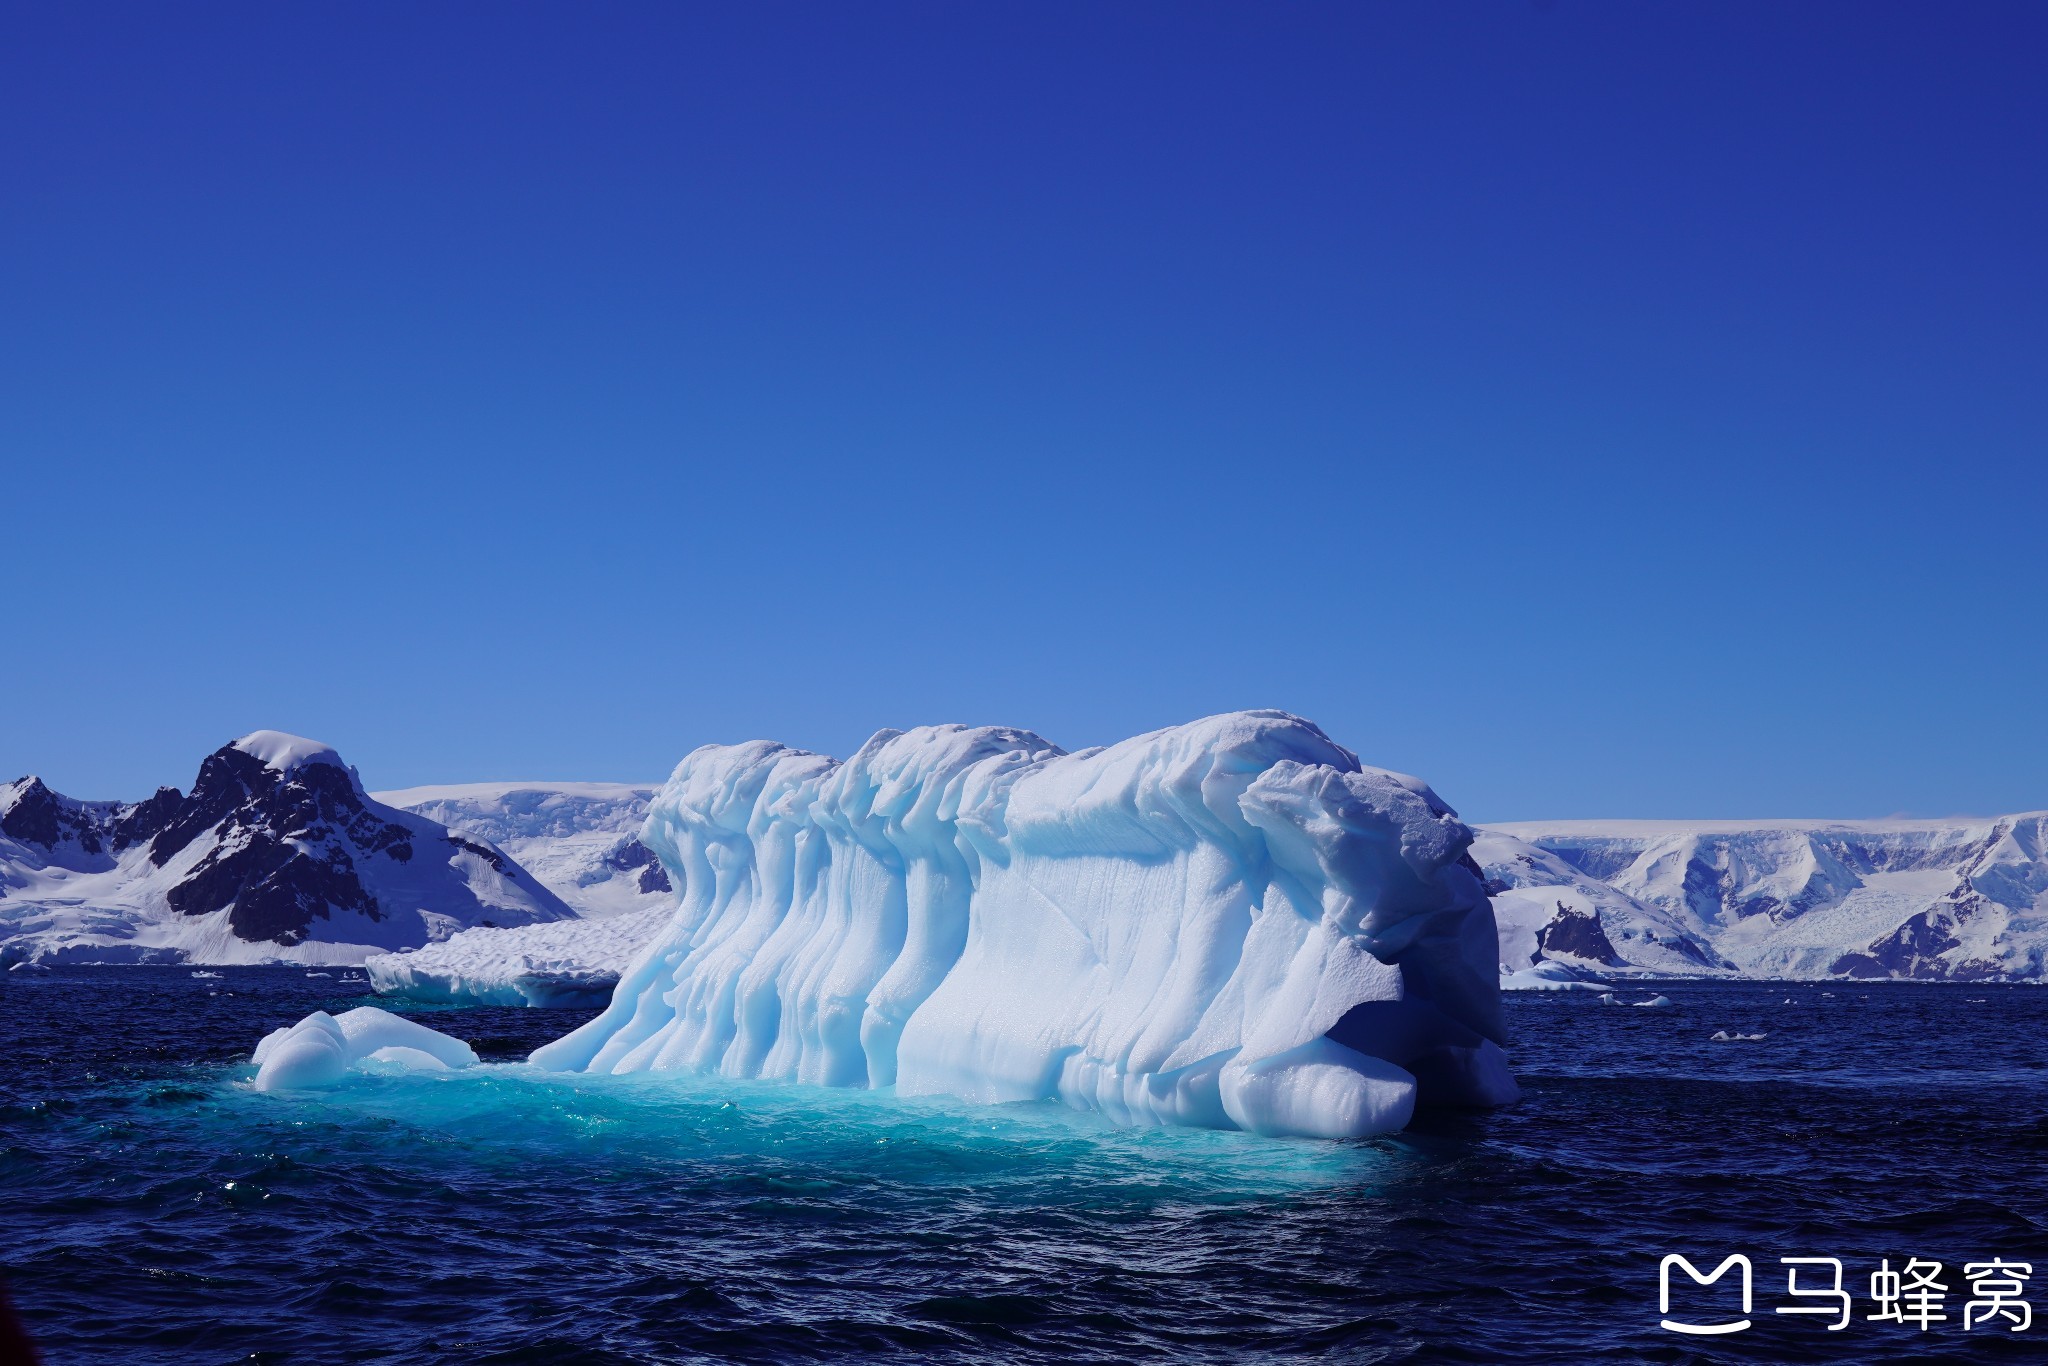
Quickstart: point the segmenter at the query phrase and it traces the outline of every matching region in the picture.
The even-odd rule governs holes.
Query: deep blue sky
[[[79,797],[140,796],[239,732],[273,726],[329,740],[377,787],[494,778],[658,778],[697,743],[767,736],[843,754],[875,728],[948,720],[1022,724],[1072,748],[1239,706],[1306,713],[1371,762],[1425,774],[1471,818],[1938,814],[2048,807],[2048,8],[2035,4],[484,5],[7,5],[0,22],[0,481],[8,629],[0,659],[0,777],[33,770]]]

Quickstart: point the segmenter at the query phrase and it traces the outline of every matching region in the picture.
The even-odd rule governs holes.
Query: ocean
[[[330,1092],[267,1096],[248,1089],[247,1053],[264,1033],[313,1011],[385,1002],[299,968],[102,968],[0,977],[0,1274],[48,1363],[459,1363],[1291,1361],[1520,1362],[1999,1360],[2043,1354],[2048,1320],[2011,1332],[2019,1311],[1963,1326],[1992,1259],[2048,1269],[2048,990],[1998,985],[1671,983],[1621,992],[1624,1003],[1664,994],[1669,1006],[1605,1005],[1589,994],[1513,994],[1505,1004],[1524,1101],[1497,1113],[1428,1112],[1400,1136],[1345,1143],[1267,1140],[1210,1131],[1121,1129],[1050,1104],[992,1107],[696,1076],[562,1077],[528,1071],[518,1059],[585,1018],[567,1011],[408,1007],[402,1012],[472,1042],[491,1065],[461,1074],[364,1076]],[[1873,1318],[1872,1272],[1918,1265],[1925,1324]],[[1753,1309],[1741,1311],[1737,1267],[1706,1287],[1663,1263],[1676,1254],[1705,1274],[1734,1254],[1750,1259]],[[1852,1303],[1842,1328],[1831,1297],[1788,1292],[1832,1285],[1832,1267],[1784,1257],[1835,1259]],[[1749,1328],[1717,1336],[1667,1330],[1665,1322]]]

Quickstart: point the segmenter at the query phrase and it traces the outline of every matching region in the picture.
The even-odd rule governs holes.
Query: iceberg
[[[1577,971],[1560,962],[1545,959],[1516,972],[1503,972],[1498,985],[1502,991],[1575,991],[1613,992],[1613,985],[1581,976]]]
[[[1499,1105],[1518,1096],[1502,1047],[1496,928],[1464,823],[1420,780],[1364,765],[1310,722],[1279,711],[1234,712],[1071,755],[1026,730],[950,725],[880,732],[846,762],[764,741],[699,749],[686,757],[652,803],[642,835],[680,892],[674,916],[625,970],[607,1008],[584,1026],[532,1054],[537,1067],[609,1074],[680,1069],[996,1102],[1052,1099],[1126,1123],[1182,1124],[1331,1139],[1398,1130],[1419,1104]]]
[[[479,927],[459,932],[444,941],[404,953],[374,955],[363,962],[370,986],[379,994],[429,1002],[538,1007],[595,1007],[607,1003],[627,966],[669,922],[673,910],[667,904],[597,920],[570,920],[496,929]]]
[[[320,1088],[340,1083],[351,1068],[369,1061],[411,1070],[451,1070],[475,1066],[478,1060],[470,1044],[378,1008],[366,1006],[353,1009],[338,1017],[317,1011],[293,1025],[275,1030],[258,1043],[250,1060],[259,1068],[253,1084],[260,1091]]]

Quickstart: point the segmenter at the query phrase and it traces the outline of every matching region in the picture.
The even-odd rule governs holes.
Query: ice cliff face
[[[2041,980],[2048,971],[2048,812],[1964,821],[1746,822],[1572,821],[1490,827],[1475,845],[1506,923],[1531,929],[1528,942],[1503,931],[1503,964],[1517,969],[1536,956],[1570,961],[1576,956],[1536,942],[1547,932],[1581,948],[1592,940],[1583,929],[1540,917],[1542,903],[1554,899],[1559,907],[1595,906],[1618,963],[1669,971],[1668,955],[1646,951],[1641,938],[1619,939],[1614,927],[1660,927],[1693,943],[1703,956],[1747,976]],[[1578,953],[1579,962],[1601,963],[1597,954]]]
[[[12,958],[69,961],[356,961],[374,950],[423,944],[474,924],[516,925],[568,917],[568,907],[488,842],[453,833],[438,823],[373,802],[333,750],[316,742],[265,730],[225,746],[206,758],[189,796],[167,787],[143,804],[75,803],[29,778],[0,789],[0,954]]]
[[[1417,1100],[1491,1105],[1516,1094],[1500,1049],[1495,930],[1464,826],[1420,781],[1365,767],[1308,722],[1277,712],[1245,711],[1069,756],[1027,731],[950,726],[881,732],[845,763],[766,742],[702,748],[686,758],[653,803],[644,833],[681,895],[675,918],[628,969],[604,1014],[533,1056],[542,1067],[607,1072],[681,1068],[995,1101],[1053,1098],[1124,1121],[1210,1125],[1277,1134],[1352,1135],[1400,1128]]]

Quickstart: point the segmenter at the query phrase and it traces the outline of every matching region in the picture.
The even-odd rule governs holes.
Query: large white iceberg
[[[1240,1128],[1258,1133],[1342,1137],[1400,1129],[1417,1102],[1494,1105],[1516,1097],[1500,1041],[1496,930],[1463,823],[1419,780],[1362,765],[1310,722],[1279,712],[1240,712],[1069,755],[1028,731],[950,726],[881,732],[845,763],[767,742],[701,748],[686,757],[654,802],[643,834],[681,892],[674,920],[627,970],[605,1012],[532,1056],[544,1068],[611,1073],[682,1068],[996,1102],[1053,1098],[1121,1120]]]

